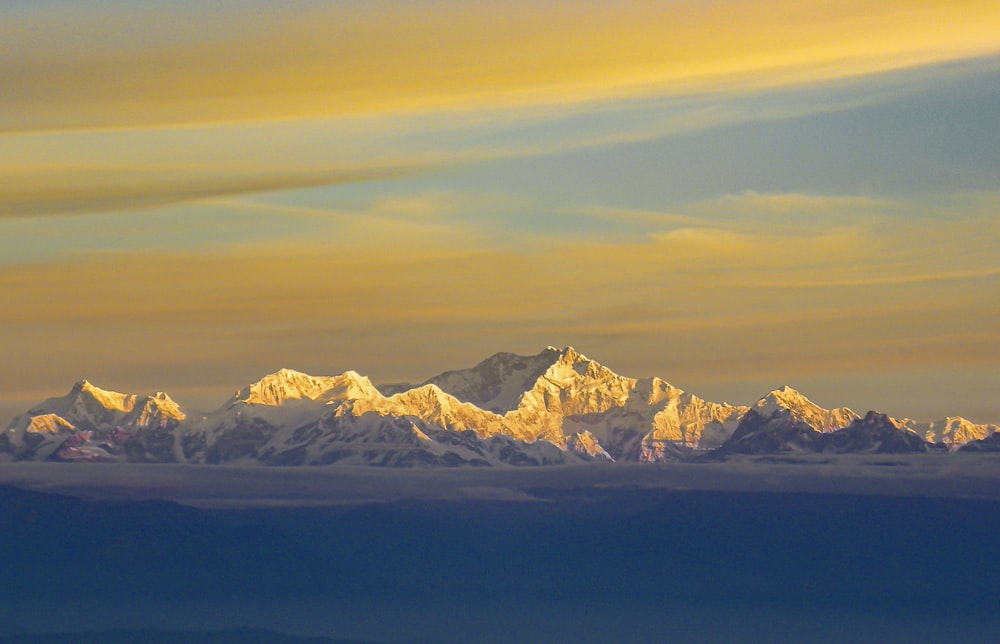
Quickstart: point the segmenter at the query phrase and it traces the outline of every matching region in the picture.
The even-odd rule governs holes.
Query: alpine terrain
[[[535,356],[497,353],[472,368],[445,372],[419,384],[376,384],[352,370],[335,376],[314,376],[283,368],[239,390],[218,409],[207,414],[186,409],[161,392],[146,396],[105,391],[82,379],[65,396],[48,399],[15,418],[0,437],[0,454],[7,460],[103,461],[202,463],[207,464],[433,466],[548,465],[594,462],[657,462],[748,454],[796,452],[858,453],[945,450],[967,445],[968,450],[991,450],[997,425],[978,425],[957,417],[929,423],[893,419],[873,411],[862,417],[847,408],[823,409],[789,386],[770,392],[749,407],[706,401],[655,377],[638,379],[622,376],[571,348],[548,347]]]

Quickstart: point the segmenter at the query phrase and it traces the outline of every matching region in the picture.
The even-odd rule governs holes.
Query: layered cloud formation
[[[667,374],[680,385],[720,399],[750,395],[789,380],[865,409],[864,391],[894,380],[900,409],[937,413],[932,393],[969,398],[940,406],[992,421],[1000,411],[987,393],[997,387],[1000,213],[997,111],[1000,107],[1000,9],[993,2],[592,2],[212,3],[42,2],[0,7],[0,79],[0,349],[9,367],[0,378],[0,403],[20,408],[86,375],[128,391],[154,385],[203,393],[207,405],[226,396],[218,387],[285,365],[323,374],[353,367],[381,377],[415,379],[499,349],[529,352],[548,344],[575,344],[627,372]]]

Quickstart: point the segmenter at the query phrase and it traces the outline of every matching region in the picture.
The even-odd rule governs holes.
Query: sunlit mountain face
[[[146,397],[105,391],[84,380],[76,384],[66,396],[49,399],[12,420],[0,443],[7,460],[25,460],[333,466],[369,465],[395,467],[534,465],[623,462],[649,463],[720,458],[733,454],[790,453],[921,453],[961,449],[988,450],[993,443],[982,441],[998,430],[996,425],[979,425],[955,416],[933,424],[893,418],[871,411],[863,419],[847,407],[825,410],[788,385],[763,396],[752,407],[708,402],[656,378],[637,379],[621,376],[571,348],[548,347],[535,356],[497,353],[470,369],[447,371],[419,385],[389,384],[379,387],[355,371],[320,378],[285,368],[241,389],[215,412],[187,411],[162,391]]]
[[[384,0],[379,2],[37,0],[0,3],[0,484],[0,641],[413,641],[486,642],[993,641],[997,629],[993,542],[997,532],[1000,360],[1000,4],[983,0],[533,1]]]
[[[748,641],[788,637],[822,641],[886,636],[886,641],[979,639],[999,626],[991,601],[996,592],[991,535],[1000,527],[1000,481],[994,428],[951,417],[941,425],[818,405],[787,385],[747,406],[707,402],[660,379],[623,377],[570,347],[547,347],[537,354],[496,353],[470,368],[447,371],[420,384],[377,384],[354,371],[319,377],[284,368],[239,389],[214,412],[193,411],[162,392],[144,396],[106,391],[85,380],[16,417],[4,433],[0,486],[0,552],[9,561],[0,642],[117,641],[293,642],[402,641],[485,642],[526,641],[663,641],[665,628],[673,641]]]

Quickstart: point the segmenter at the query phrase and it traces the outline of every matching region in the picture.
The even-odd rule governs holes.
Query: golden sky
[[[213,10],[186,3],[34,3],[3,9],[11,15],[0,25],[0,39],[7,44],[2,71],[8,79],[0,125],[8,130],[146,126],[325,117],[356,113],[494,108],[498,106],[565,105],[600,99],[765,87],[840,78],[997,53],[1000,10],[992,1],[865,0],[748,2],[744,0],[611,2],[607,0],[527,2],[476,1],[472,2],[285,2],[279,10],[264,3],[221,3]]]
[[[658,375],[700,395],[744,403],[787,381],[825,405],[883,405],[893,415],[1000,418],[995,392],[1000,383],[1000,207],[997,111],[1000,101],[1000,6],[995,2],[683,2],[309,2],[131,3],[110,1],[22,3],[0,6],[0,302],[0,409],[9,416],[85,377],[102,386],[141,393],[161,388],[203,407],[222,403],[228,391],[283,366],[324,374],[356,369],[378,380],[418,379],[473,363],[500,349],[533,354],[549,344],[570,344],[628,376]]]

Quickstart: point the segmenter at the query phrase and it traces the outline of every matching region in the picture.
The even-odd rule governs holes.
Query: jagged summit
[[[822,408],[814,403],[801,393],[787,384],[780,388],[772,391],[757,401],[753,406],[753,410],[764,419],[769,418],[779,410],[787,410],[795,420],[801,420],[820,431],[830,431],[844,427],[860,417],[849,408],[843,407],[830,410]]]
[[[904,419],[896,421],[898,426],[910,429],[923,436],[926,440],[937,443],[945,443],[951,445],[958,445],[984,439],[1000,430],[1000,425],[992,424],[978,424],[961,417],[949,416],[941,420],[921,423],[910,419]]]
[[[875,411],[870,411],[862,418],[856,418],[846,426],[832,431],[824,432],[817,431],[814,426],[795,416],[788,408],[779,408],[766,418],[752,409],[746,414],[733,434],[717,451],[710,454],[709,458],[716,458],[736,454],[774,454],[799,452],[848,454],[869,453],[926,453],[932,447],[914,432],[900,427],[890,417]]]
[[[353,398],[363,398],[378,393],[368,378],[350,370],[338,376],[329,376],[317,377],[287,368],[283,368],[239,390],[225,406],[241,403],[255,405],[277,406],[293,400],[306,400],[323,402]]]
[[[149,447],[146,460],[172,460],[152,456],[160,445],[174,439],[148,438],[147,433],[167,435],[188,417],[181,407],[164,392],[143,396],[104,390],[84,379],[77,382],[66,395],[48,399],[13,420],[0,441],[0,448],[18,458],[70,460],[115,460],[130,448],[141,443]]]
[[[572,346],[561,349],[554,349],[550,346],[546,351],[555,351],[557,358],[545,375],[559,376],[570,379],[574,378],[574,374],[591,378],[604,378],[618,375],[577,351]],[[558,367],[568,367],[572,369],[571,373]]]
[[[575,350],[548,347],[536,355],[527,356],[506,352],[495,353],[471,368],[447,371],[426,381],[422,385],[434,384],[461,401],[471,403],[484,410],[502,414],[515,410],[523,396],[550,367],[560,360],[565,360],[571,351],[576,356]],[[388,395],[414,387],[410,385],[395,385],[381,390]]]
[[[162,391],[146,396],[106,391],[85,380],[78,381],[67,395],[45,401],[18,417],[0,436],[0,459],[117,460],[202,463],[321,464],[340,463],[404,466],[423,464],[554,464],[596,459],[639,462],[686,460],[692,452],[718,449],[718,455],[783,451],[875,452],[928,450],[923,438],[953,446],[988,435],[996,426],[975,425],[956,416],[922,426],[872,413],[863,419],[846,407],[825,410],[789,385],[773,390],[748,407],[706,401],[657,377],[637,379],[620,375],[570,346],[549,346],[532,356],[499,351],[468,369],[447,371],[419,385],[384,385],[377,389],[368,378],[352,370],[333,376],[315,376],[284,367],[241,389],[215,412],[188,419],[181,407]]]
[[[787,385],[784,385],[779,388],[772,390],[760,399],[754,406],[755,411],[763,417],[767,417],[772,412],[779,408],[786,409],[791,409],[795,407],[814,405],[807,397],[797,390]]]
[[[85,378],[75,383],[67,395],[47,400],[31,411],[42,410],[48,413],[55,413],[74,423],[96,416],[105,416],[109,414],[141,414],[147,416],[151,414],[159,414],[175,420],[181,420],[186,416],[178,404],[165,392],[158,391],[151,395],[128,394],[99,388]]]
[[[899,427],[897,422],[885,414],[875,411],[870,411],[862,418],[857,418],[847,426],[828,435],[829,449],[844,453],[902,453],[925,452],[929,450],[930,444],[925,441],[916,433],[904,427]]]
[[[125,394],[103,389],[94,385],[85,379],[80,379],[72,388],[68,395],[62,398],[68,402],[75,401],[85,405],[95,404],[109,410],[128,412],[135,406],[138,396],[134,394]]]
[[[547,354],[555,355],[557,361],[562,361],[567,363],[584,362],[590,361],[590,359],[577,350],[572,346],[557,347],[549,345],[540,355]]]

